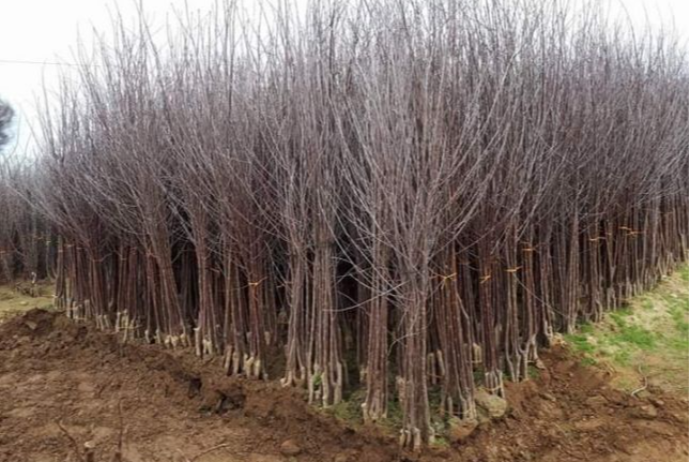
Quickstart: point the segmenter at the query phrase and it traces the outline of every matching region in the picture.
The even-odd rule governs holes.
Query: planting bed
[[[122,447],[122,459],[130,462],[147,461],[263,462],[286,461],[385,461],[408,460],[433,461],[614,461],[687,460],[688,423],[687,402],[685,398],[652,387],[634,396],[610,387],[610,378],[605,372],[587,366],[561,346],[543,352],[543,369],[533,369],[532,378],[518,384],[506,383],[509,410],[503,418],[482,425],[461,443],[440,443],[417,456],[399,451],[396,438],[380,429],[342,420],[307,405],[297,390],[281,388],[275,384],[225,377],[215,362],[203,362],[188,353],[137,343],[121,344],[113,334],[105,334],[85,324],[74,323],[58,312],[35,309],[0,325],[0,461],[76,461],[83,456],[85,442],[94,447],[95,461],[117,460],[118,445]]]

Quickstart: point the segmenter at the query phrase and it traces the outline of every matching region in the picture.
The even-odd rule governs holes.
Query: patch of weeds
[[[585,334],[590,334],[594,333],[594,325],[590,322],[583,322],[579,327],[579,329],[580,333]]]
[[[684,316],[683,318],[676,320],[676,328],[681,336],[686,340],[687,343],[689,332],[689,326],[688,321]]]
[[[596,349],[589,341],[589,337],[585,334],[578,333],[576,334],[570,334],[565,336],[566,340],[573,346],[576,351],[583,353],[593,354]]]
[[[682,312],[686,314],[690,311],[690,307],[688,304],[688,295],[680,296],[670,296],[664,297],[664,301],[668,306],[670,311],[678,311]]]
[[[689,266],[687,263],[682,265],[681,266],[678,271],[682,278],[684,282],[688,283],[689,281]]]
[[[397,391],[389,389],[388,398],[386,405],[386,417],[377,421],[376,425],[388,434],[397,435],[402,426],[403,418],[401,405],[398,399]],[[363,386],[353,393],[357,393],[357,397],[350,400],[357,403],[356,409],[352,409],[351,412],[361,416],[362,410],[361,405],[366,401],[366,388]],[[397,370],[389,370],[388,383],[395,384],[397,379]],[[359,420],[363,422],[363,417],[358,417]]]
[[[686,357],[687,359],[688,354],[688,350],[690,346],[687,337],[685,338],[673,338],[668,340],[668,346],[672,349],[681,353],[678,357]]]
[[[665,301],[668,307],[667,310],[671,318],[676,334],[667,339],[669,346],[675,350],[679,350],[687,354],[688,350],[690,346],[688,337],[689,335],[688,312],[688,296],[674,298],[666,297]]]
[[[627,366],[630,362],[631,357],[631,353],[629,350],[621,349],[613,352],[612,357],[613,362],[622,366]]]
[[[437,409],[441,407],[442,401],[442,390],[440,386],[434,386],[429,388],[428,392],[429,400],[430,407],[433,409]]]
[[[653,349],[656,345],[655,337],[653,333],[642,327],[635,325],[627,325],[621,328],[622,329],[611,338],[612,342],[620,344],[625,343],[632,345],[640,349],[645,350]]]
[[[362,417],[362,410],[361,406],[365,399],[366,390],[360,389],[352,392],[348,400],[342,401],[331,409],[332,414],[337,418],[348,423],[355,424],[360,424],[363,422]]]
[[[645,297],[643,301],[642,302],[642,308],[647,311],[652,311],[654,308],[654,304],[652,300],[646,297]]]
[[[396,432],[402,427],[403,416],[402,413],[402,409],[399,402],[395,399],[390,399],[387,406],[387,417],[381,421],[382,426],[391,431]]]
[[[600,324],[582,324],[576,333],[564,336],[573,351],[579,354],[581,364],[588,366],[607,364],[615,365],[618,372],[615,379],[617,385],[624,389],[633,389],[639,386],[639,368],[644,366],[661,386],[678,391],[687,391],[687,363],[690,346],[689,336],[690,332],[688,317],[689,312],[687,286],[689,275],[688,265],[684,264],[675,273],[653,290],[632,299],[622,308],[606,314],[605,318]]]
[[[597,360],[592,357],[588,356],[584,356],[585,357],[582,357],[580,363],[584,366],[592,367],[598,365]]]
[[[598,363],[594,357],[599,351],[596,344],[599,342],[595,339],[596,333],[592,324],[590,323],[585,323],[580,327],[580,332],[568,335],[565,336],[566,341],[571,345],[574,351],[580,353],[580,361],[583,366],[593,366]],[[539,372],[533,365],[528,368],[528,375],[533,378],[538,377]]]
[[[348,400],[342,400],[339,404],[324,410],[329,414],[344,422],[354,426],[364,425],[362,414],[362,405],[366,398],[366,390],[362,388],[353,391]],[[390,433],[397,433],[401,427],[403,419],[401,406],[395,397],[391,397],[387,404],[387,417],[375,423],[381,428]]]
[[[627,307],[612,312],[608,314],[610,318],[619,329],[624,329],[627,325],[626,318],[632,314],[631,308]]]
[[[431,410],[431,426],[437,436],[445,432],[447,425],[447,420],[443,411],[443,392],[441,386],[435,386],[430,388],[428,393],[429,397],[429,403]]]
[[[529,365],[528,366],[528,376],[529,378],[534,380],[540,377],[540,372],[538,368],[532,364],[531,364]]]
[[[451,446],[450,445],[449,441],[445,438],[441,436],[436,435],[431,442],[430,446],[436,448],[448,448]]]
[[[483,384],[484,374],[483,370],[478,369],[474,369],[473,371],[473,375],[474,383],[477,384]]]

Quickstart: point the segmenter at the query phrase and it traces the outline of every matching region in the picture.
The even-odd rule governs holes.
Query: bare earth
[[[611,376],[600,369],[586,366],[564,348],[558,347],[542,353],[545,368],[537,372],[533,380],[507,386],[510,409],[504,419],[482,426],[460,445],[435,448],[417,456],[398,452],[394,436],[353,422],[343,422],[307,406],[299,392],[268,384],[225,378],[218,363],[201,361],[185,352],[173,352],[154,345],[121,344],[115,336],[72,322],[57,312],[35,309],[0,323],[0,461],[64,462],[82,460],[84,442],[95,447],[95,461],[113,461],[119,444],[125,461],[224,462],[270,462],[461,461],[465,462],[532,461],[554,462],[685,461],[688,457],[688,400],[683,396],[652,386],[635,396],[611,386]]]

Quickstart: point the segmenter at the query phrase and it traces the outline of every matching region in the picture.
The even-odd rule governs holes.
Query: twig
[[[189,459],[188,458],[189,462],[193,462],[205,455],[216,450],[231,446],[231,444],[229,443],[224,443],[204,450],[198,454]]]
[[[229,448],[232,444],[221,444],[208,449],[207,449],[193,457],[191,459],[185,455],[186,454],[179,449],[177,450],[182,456],[184,458],[184,462],[195,462],[203,457],[208,455],[214,452],[219,451],[222,449]]]
[[[183,451],[178,448],[175,450],[180,453],[183,458],[183,462],[191,462],[190,460]]]
[[[79,445],[75,438],[74,438],[62,424],[61,420],[57,420],[56,423],[59,428],[66,436],[70,441],[73,446],[74,451],[76,457],[78,461],[83,462],[84,460],[81,454],[79,449]]]
[[[642,371],[642,367],[643,366],[639,365],[638,370],[643,379],[644,383],[645,384],[641,387],[636,389],[631,392],[631,396],[635,397],[637,393],[638,393],[648,388],[648,381],[647,377]]]
[[[114,462],[121,462],[122,458],[122,453],[124,434],[123,412],[122,407],[122,397],[118,401],[118,411],[119,429],[117,449],[113,459]]]
[[[84,444],[85,461],[88,462],[95,462],[95,454],[94,450],[96,445],[92,442],[89,441]]]

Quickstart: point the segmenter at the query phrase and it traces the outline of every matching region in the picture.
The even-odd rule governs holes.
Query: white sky
[[[31,148],[31,127],[37,123],[37,99],[41,96],[44,81],[49,89],[56,81],[61,65],[69,65],[77,44],[77,37],[81,36],[83,42],[89,43],[93,28],[101,32],[107,32],[111,23],[110,16],[116,4],[123,17],[135,17],[137,0],[125,0],[117,2],[113,0],[21,0],[3,3],[0,9],[0,97],[10,102],[18,112],[16,130],[18,134],[15,149],[20,152]],[[675,28],[685,40],[690,34],[690,0],[600,0],[611,2],[612,11],[622,12],[627,10],[634,24],[644,24],[646,17],[654,25],[670,29]],[[147,17],[157,23],[164,23],[166,16],[172,13],[173,9],[184,9],[185,0],[142,0]],[[215,0],[186,0],[190,9],[206,11]],[[253,0],[243,0],[250,6]]]

